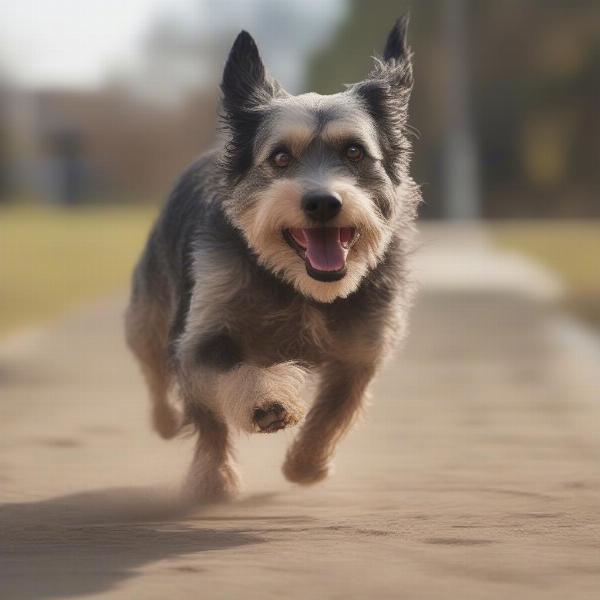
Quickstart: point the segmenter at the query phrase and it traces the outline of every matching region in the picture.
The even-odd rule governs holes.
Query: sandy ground
[[[145,393],[139,373],[124,347],[121,332],[122,296],[70,316],[47,330],[20,335],[0,345],[0,593],[1,599],[71,598],[379,598],[576,599],[600,597],[600,354],[594,341],[551,307],[552,281],[515,257],[492,253],[477,236],[448,235],[440,230],[431,232],[418,261],[424,287],[414,312],[411,336],[405,350],[389,364],[374,387],[374,399],[365,419],[339,448],[334,477],[316,488],[302,489],[285,482],[279,467],[293,432],[240,439],[238,451],[246,488],[238,502],[185,512],[177,502],[177,488],[191,454],[192,439],[163,442],[149,431]]]

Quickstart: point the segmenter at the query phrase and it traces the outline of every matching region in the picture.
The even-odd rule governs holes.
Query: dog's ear
[[[240,109],[251,109],[265,103],[275,95],[278,86],[268,75],[264,66],[254,39],[248,32],[242,31],[235,40],[230,52],[224,69],[221,87],[223,94],[223,105],[226,112],[230,114]]]
[[[378,126],[381,142],[384,145],[388,172],[395,175],[403,163],[403,156],[410,147],[405,134],[409,100],[413,85],[412,54],[407,42],[408,14],[397,20],[388,37],[382,59],[375,59],[375,66],[366,80],[351,86],[350,91],[360,98]]]
[[[413,85],[412,54],[407,42],[408,15],[404,15],[397,20],[393,28],[389,34],[382,59],[375,59],[375,65],[368,78],[364,81],[352,86],[352,90],[366,100],[367,104],[372,111],[378,113],[387,106],[396,111],[400,111],[405,114],[408,106],[408,102]]]
[[[383,54],[384,61],[388,63],[402,61],[406,61],[410,62],[410,50],[407,43],[407,33],[409,21],[409,15],[405,14],[397,20],[389,34]]]
[[[410,91],[413,84],[412,59],[412,53],[407,42],[407,32],[409,21],[409,15],[405,14],[397,20],[388,36],[383,56],[383,61],[378,61],[372,75],[376,77],[381,77],[387,80],[389,84],[395,87]]]
[[[269,77],[264,66],[254,39],[247,32],[242,31],[235,40],[225,66],[221,87],[223,95],[221,120],[228,138],[225,148],[223,166],[231,177],[239,177],[251,166],[253,154],[253,141],[271,100],[275,95],[284,93],[276,81]]]

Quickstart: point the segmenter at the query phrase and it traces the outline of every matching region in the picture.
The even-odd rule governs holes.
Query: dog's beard
[[[257,257],[260,264],[291,284],[302,294],[321,302],[331,302],[340,297],[346,297],[358,288],[362,279],[370,268],[374,268],[385,252],[392,235],[391,227],[380,215],[370,197],[362,190],[347,180],[339,179],[329,182],[328,189],[342,197],[342,212],[323,228],[309,222],[300,208],[303,189],[297,181],[290,179],[281,179],[272,183],[269,187],[247,199],[242,208],[233,201],[227,204],[227,211],[234,224],[243,232],[248,244]]]

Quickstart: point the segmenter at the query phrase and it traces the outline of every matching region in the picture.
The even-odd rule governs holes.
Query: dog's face
[[[406,19],[400,19],[390,34],[382,61],[378,61],[368,79],[334,95],[324,96],[312,93],[292,97],[267,75],[253,39],[244,31],[236,39],[225,68],[222,85],[224,120],[229,135],[223,160],[231,191],[223,204],[228,217],[243,234],[261,264],[294,286],[302,294],[322,302],[330,302],[355,291],[366,273],[382,259],[393,235],[397,220],[413,213],[417,191],[408,175],[409,145],[405,135],[408,102],[412,83],[410,53],[405,43]]]

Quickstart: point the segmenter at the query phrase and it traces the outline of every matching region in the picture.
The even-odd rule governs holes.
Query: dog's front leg
[[[299,434],[288,451],[283,471],[288,480],[306,485],[318,482],[327,476],[331,459],[337,443],[352,424],[363,403],[366,389],[375,371],[375,364],[349,364],[336,362],[328,364],[323,368],[320,386],[316,399]]]
[[[305,377],[305,370],[293,362],[278,363],[267,367],[258,367],[243,362],[242,354],[231,339],[225,335],[213,336],[204,334],[199,341],[187,339],[179,346],[180,372],[180,390],[185,402],[188,419],[197,426],[199,435],[195,453],[188,475],[186,487],[188,493],[196,500],[215,500],[234,496],[239,486],[230,445],[230,428],[249,432],[272,432],[296,424],[304,414],[301,392]]]
[[[176,353],[180,367],[181,388],[187,390],[187,402],[203,404],[218,418],[232,428],[249,433],[270,433],[297,424],[304,415],[304,403],[301,396],[307,371],[295,361],[284,361],[265,366],[258,366],[230,332],[205,330],[197,332],[186,332],[176,345]]]
[[[193,502],[213,502],[231,499],[236,496],[239,490],[239,479],[232,454],[229,430],[227,424],[212,411],[197,403],[188,404],[186,410],[188,417],[193,423],[198,431],[198,436],[193,457],[185,483],[184,491],[187,498]]]
[[[295,425],[304,415],[304,405],[301,397],[301,393],[305,378],[305,370],[293,362],[284,362],[265,367],[259,367],[246,364],[241,364],[217,377],[217,391],[218,409],[227,423],[241,431],[250,432],[270,433]]]
[[[204,381],[213,383],[204,386],[204,395],[189,399],[187,411],[199,432],[195,453],[187,478],[186,490],[194,500],[211,501],[229,498],[235,496],[239,487],[238,478],[231,454],[229,428],[250,432],[270,433],[296,424],[305,415],[300,394],[305,376],[305,371],[294,363],[280,363],[264,368],[242,364],[218,374],[208,371],[204,371]]]

